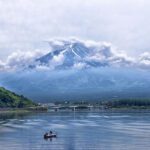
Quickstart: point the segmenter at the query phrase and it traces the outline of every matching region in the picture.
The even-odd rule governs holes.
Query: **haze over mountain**
[[[35,100],[40,101],[65,100],[96,100],[118,98],[145,98],[150,97],[149,88],[150,90],[150,80],[149,76],[150,62],[150,54],[147,52],[135,57],[131,57],[124,52],[116,49],[112,44],[106,42],[86,41],[81,40],[77,39],[69,39],[53,39],[49,41],[50,49],[47,51],[38,50],[34,51],[23,52],[19,51],[14,53],[8,57],[6,61],[1,61],[0,66],[1,73],[0,74],[0,85],[17,92],[25,95]]]

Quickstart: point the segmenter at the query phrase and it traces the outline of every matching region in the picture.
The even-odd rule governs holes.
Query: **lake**
[[[150,150],[150,113],[110,113],[88,112],[51,112],[49,113],[40,113],[22,114],[0,115],[0,149],[5,150],[143,150]],[[57,133],[58,137],[50,140],[44,140],[43,135],[45,132],[51,130]]]

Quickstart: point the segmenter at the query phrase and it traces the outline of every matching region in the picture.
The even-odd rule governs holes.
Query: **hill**
[[[18,95],[15,93],[5,89],[6,88],[0,87],[0,108],[22,108],[35,106],[36,104],[30,100],[25,97],[21,95]]]

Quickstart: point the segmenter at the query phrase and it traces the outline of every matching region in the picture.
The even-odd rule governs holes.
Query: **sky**
[[[0,59],[4,60],[12,53],[18,50],[23,51],[33,51],[39,49],[43,50],[49,48],[47,41],[55,37],[75,37],[86,40],[103,41],[110,42],[120,50],[124,51],[130,55],[136,56],[144,52],[150,52],[150,47],[149,43],[150,39],[150,21],[149,17],[150,11],[150,0],[54,0],[0,0]]]

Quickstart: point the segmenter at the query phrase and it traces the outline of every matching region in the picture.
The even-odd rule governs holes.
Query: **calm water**
[[[65,112],[61,113],[43,113],[23,115],[0,116],[0,149],[5,150],[150,150],[150,113],[93,113],[89,112],[83,113],[77,112],[79,113],[67,113]],[[57,132],[58,138],[51,140],[53,141],[43,139],[43,133],[51,129]]]

